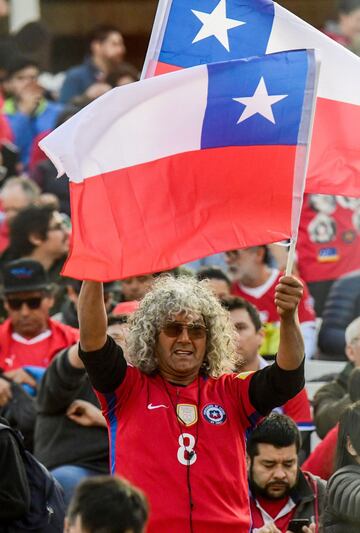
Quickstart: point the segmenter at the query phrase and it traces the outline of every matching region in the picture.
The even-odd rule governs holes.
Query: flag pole
[[[299,226],[307,173],[309,164],[311,142],[312,138],[316,107],[320,70],[321,64],[320,55],[317,50],[313,50],[313,60],[315,64],[314,96],[310,102],[310,106],[307,110],[308,115],[305,119],[304,124],[304,136],[302,139],[304,148],[306,146],[306,153],[299,152],[299,160],[296,165],[297,169],[295,177],[295,185],[294,187],[296,202],[293,202],[292,229],[292,235],[290,241],[290,245],[285,274],[291,275],[294,263]],[[306,121],[308,126],[306,129]]]
[[[287,261],[285,275],[288,276],[292,274],[293,267],[295,259],[295,253],[297,240],[291,237],[289,251]]]
[[[160,50],[159,43],[161,43],[165,34],[166,26],[172,4],[172,0],[160,0],[157,9],[149,44],[144,63],[141,75],[141,80],[149,77],[153,77],[155,73],[155,64],[159,58]]]

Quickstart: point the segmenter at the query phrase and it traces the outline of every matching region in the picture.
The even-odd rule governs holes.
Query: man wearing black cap
[[[34,387],[36,383],[33,378],[23,367],[47,367],[54,355],[62,349],[77,342],[78,338],[78,331],[70,327],[53,320],[49,316],[49,311],[53,304],[50,285],[43,267],[39,262],[27,259],[20,259],[6,264],[3,271],[4,295],[5,299],[4,306],[9,317],[0,327],[0,369],[5,377],[18,383],[25,383]],[[11,391],[8,380],[0,378],[0,406],[5,405],[11,397]]]

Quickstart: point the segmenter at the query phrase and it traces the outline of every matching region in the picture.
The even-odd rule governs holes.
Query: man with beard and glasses
[[[318,532],[319,518],[323,510],[326,484],[323,480],[299,469],[298,454],[300,443],[300,433],[295,423],[287,416],[276,413],[272,413],[259,424],[250,435],[247,442],[247,456],[252,526],[253,533],[285,533],[291,530],[292,524],[303,525],[300,530],[306,533]],[[304,524],[308,521],[308,527]]]

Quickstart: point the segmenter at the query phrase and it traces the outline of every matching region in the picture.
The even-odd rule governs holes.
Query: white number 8
[[[178,461],[185,466],[194,464],[197,459],[197,454],[193,449],[195,445],[195,439],[193,435],[186,433],[180,435],[178,440],[179,448],[177,454]],[[188,444],[184,443],[188,440]]]

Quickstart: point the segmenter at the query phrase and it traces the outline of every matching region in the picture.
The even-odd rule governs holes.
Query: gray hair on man
[[[32,180],[24,176],[20,176],[18,177],[12,177],[7,180],[3,186],[0,194],[2,195],[6,193],[11,189],[19,188],[27,197],[30,203],[31,203],[38,199],[39,195],[40,195],[41,191],[38,185]]]
[[[346,345],[349,345],[360,337],[360,316],[359,316],[350,323],[347,327],[345,331],[345,335]]]
[[[139,308],[129,319],[130,331],[128,339],[129,357],[131,363],[145,373],[150,374],[157,370],[158,364],[155,352],[155,345],[157,337],[162,327],[168,319],[182,312],[190,318],[196,315],[202,316],[208,329],[207,350],[202,370],[205,374],[216,378],[225,373],[231,372],[235,363],[234,330],[227,311],[223,307],[210,289],[208,280],[198,281],[190,276],[182,276],[176,279],[166,274],[157,279],[152,290],[144,296]]]

